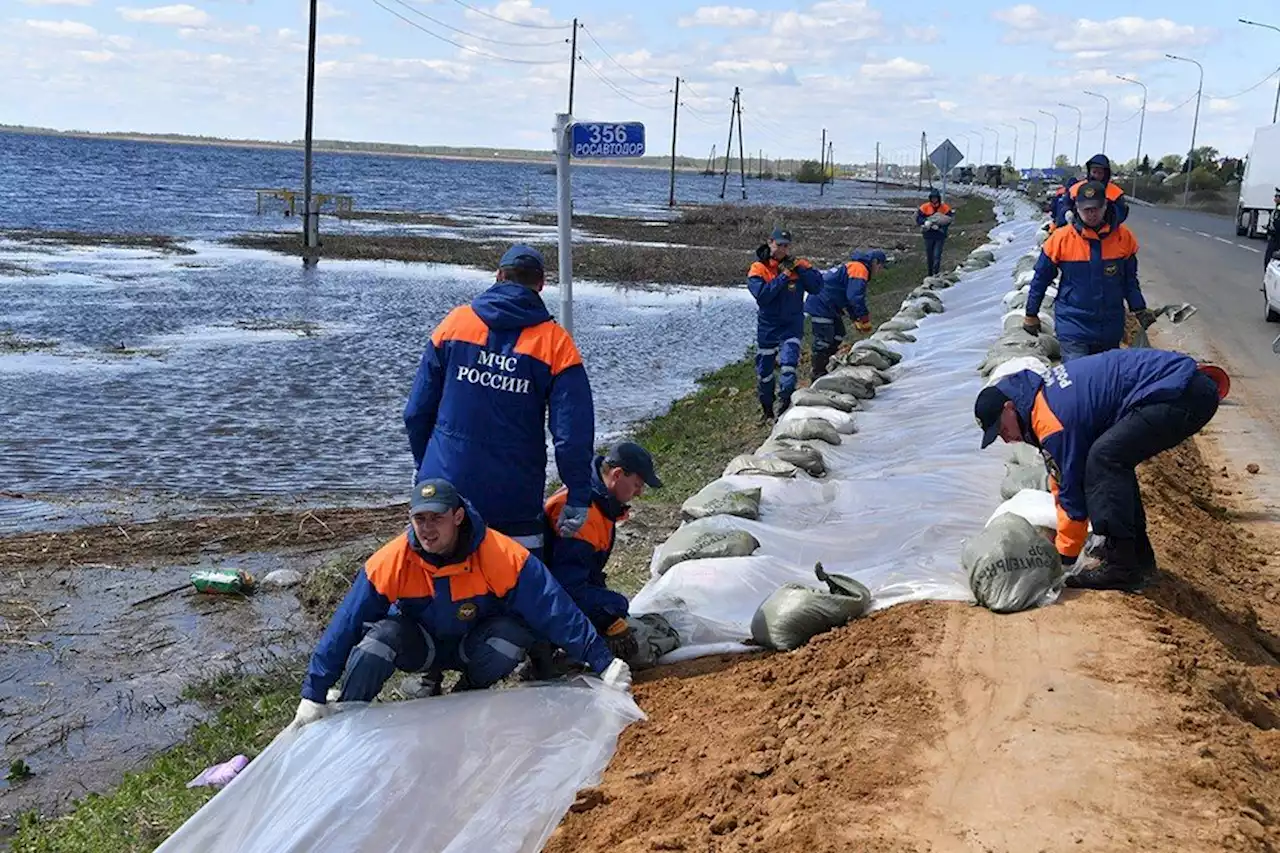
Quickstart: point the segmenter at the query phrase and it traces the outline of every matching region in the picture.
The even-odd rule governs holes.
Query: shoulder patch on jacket
[[[582,358],[570,334],[561,325],[549,320],[537,325],[523,329],[514,348],[514,352],[519,355],[527,355],[549,366],[553,376],[557,375],[565,370],[582,364]]]
[[[452,310],[440,323],[433,332],[431,338],[433,345],[438,346],[447,341],[459,341],[484,346],[488,340],[489,329],[470,305],[463,305]]]

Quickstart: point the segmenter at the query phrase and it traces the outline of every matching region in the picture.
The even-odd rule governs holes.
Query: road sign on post
[[[929,161],[940,170],[942,177],[942,185],[941,194],[945,197],[948,172],[963,161],[964,156],[949,139],[945,139],[929,156]]]
[[[633,122],[616,123],[594,122],[582,122],[572,124],[571,156],[579,158],[621,158],[640,157],[645,154],[645,129],[643,123]]]

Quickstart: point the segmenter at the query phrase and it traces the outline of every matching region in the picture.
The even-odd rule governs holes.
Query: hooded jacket
[[[854,320],[869,319],[869,309],[867,303],[867,288],[871,275],[872,259],[869,253],[855,251],[851,256],[851,260],[822,273],[822,286],[819,291],[808,296],[804,303],[804,312],[813,317],[839,321],[842,312],[846,312]]]
[[[1077,220],[1069,226],[1054,229],[1044,244],[1029,288],[1025,311],[1027,317],[1038,314],[1048,287],[1060,273],[1059,292],[1054,304],[1056,334],[1060,340],[1079,341],[1104,346],[1116,346],[1123,339],[1126,303],[1132,312],[1147,308],[1138,281],[1137,238],[1124,226],[1101,225],[1096,232]]]
[[[918,208],[916,214],[916,225],[923,228],[928,218],[936,214],[945,215],[954,215],[954,209],[949,205],[941,201],[936,205],[930,200]],[[926,239],[934,239],[945,238],[949,232],[950,222],[931,232],[925,234]]]
[[[302,687],[302,697],[324,704],[328,689],[338,683],[352,649],[365,633],[365,626],[395,613],[418,624],[434,643],[437,661],[459,666],[458,647],[465,635],[488,618],[505,615],[520,617],[538,636],[566,650],[570,656],[591,666],[596,673],[602,672],[614,660],[605,643],[562,587],[552,578],[543,563],[510,538],[488,528],[474,507],[464,501],[466,518],[458,533],[465,538],[452,556],[428,554],[418,546],[411,528],[388,542],[367,561],[329,623],[312,656]]]
[[[1056,548],[1064,557],[1075,558],[1081,553],[1087,536],[1089,513],[1086,496],[1086,464],[1091,445],[1122,418],[1139,406],[1175,399],[1184,392],[1198,368],[1193,358],[1177,353],[1152,349],[1117,349],[1053,367],[1047,380],[1034,371],[1021,371],[999,381],[995,386],[1013,402],[1023,430],[1023,440],[1041,450],[1047,464],[1058,513]]]
[[[568,489],[568,503],[585,508],[590,500],[590,463],[594,450],[594,414],[591,390],[582,359],[570,334],[552,319],[539,294],[520,285],[498,282],[468,304],[454,309],[433,331],[403,413],[418,479],[442,478],[451,482],[491,525],[535,548],[541,533],[546,470],[546,423],[550,427],[559,477]]]
[[[1109,203],[1107,220],[1113,227],[1125,223],[1129,213],[1129,208],[1122,188],[1111,180],[1112,172],[1109,158],[1103,155],[1096,155],[1086,162],[1086,177],[1072,184],[1068,192],[1068,203],[1060,207],[1060,214],[1055,212],[1055,226],[1059,227],[1066,224],[1065,213],[1070,209],[1078,217],[1075,207],[1078,192],[1089,180],[1089,170],[1097,165],[1105,170],[1106,197]]]
[[[806,260],[797,258],[795,269],[790,272],[780,270],[777,260],[770,257],[765,261],[758,260],[751,265],[748,274],[748,289],[758,304],[757,343],[803,337],[804,327],[804,302],[806,293],[816,293],[823,288],[823,275]]]
[[[551,573],[599,631],[604,631],[618,619],[628,616],[629,604],[626,596],[608,589],[605,568],[613,549],[617,522],[626,518],[629,507],[615,499],[599,474],[605,458],[597,455],[592,462],[592,497],[587,519],[581,529],[571,538],[563,538],[555,531],[568,494],[563,487],[549,498],[545,506],[548,529],[548,566]]]

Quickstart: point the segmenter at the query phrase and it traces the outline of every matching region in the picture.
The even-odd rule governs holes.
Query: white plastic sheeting
[[[651,580],[633,599],[632,612],[661,612],[678,629],[686,645],[662,659],[666,662],[726,651],[745,651],[752,617],[762,601],[785,582],[813,583],[813,563],[860,580],[872,591],[877,609],[912,600],[973,600],[960,560],[961,540],[979,530],[998,503],[1004,456],[999,452],[980,453],[981,434],[972,415],[974,399],[984,383],[977,371],[1006,310],[1002,304],[1016,259],[1036,246],[1038,224],[1031,206],[1015,200],[1016,216],[993,231],[994,265],[965,274],[959,284],[940,293],[947,311],[919,319],[918,342],[889,344],[906,358],[889,372],[894,379],[853,415],[859,432],[842,436],[839,446],[820,445],[829,472],[819,480],[802,473],[792,480],[747,475],[723,478],[736,486],[762,489],[759,520],[719,517],[716,523],[751,533],[761,544],[753,556],[695,560],[679,563]],[[837,421],[835,410],[812,409],[814,416]],[[782,420],[805,415],[803,408]]]
[[[307,853],[314,851],[398,853],[433,851],[440,853],[529,853],[540,850],[573,801],[577,790],[596,781],[609,761],[622,728],[643,716],[629,694],[583,683],[543,685],[515,689],[466,692],[436,698],[381,704],[337,714],[296,731],[286,731],[158,849],[157,853]]]

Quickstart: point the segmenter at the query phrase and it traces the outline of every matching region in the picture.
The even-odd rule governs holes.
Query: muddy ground
[[[549,851],[837,851],[860,849],[899,853],[1074,851],[1271,851],[1280,843],[1280,668],[1279,541],[1258,538],[1241,525],[1250,510],[1223,505],[1224,492],[1239,493],[1244,472],[1210,470],[1196,445],[1186,445],[1144,466],[1142,478],[1164,579],[1145,595],[1067,593],[1056,606],[1007,617],[957,604],[926,603],[892,608],[832,633],[791,654],[695,661],[639,678],[635,697],[650,719],[627,730],[597,792],[564,820]]]

